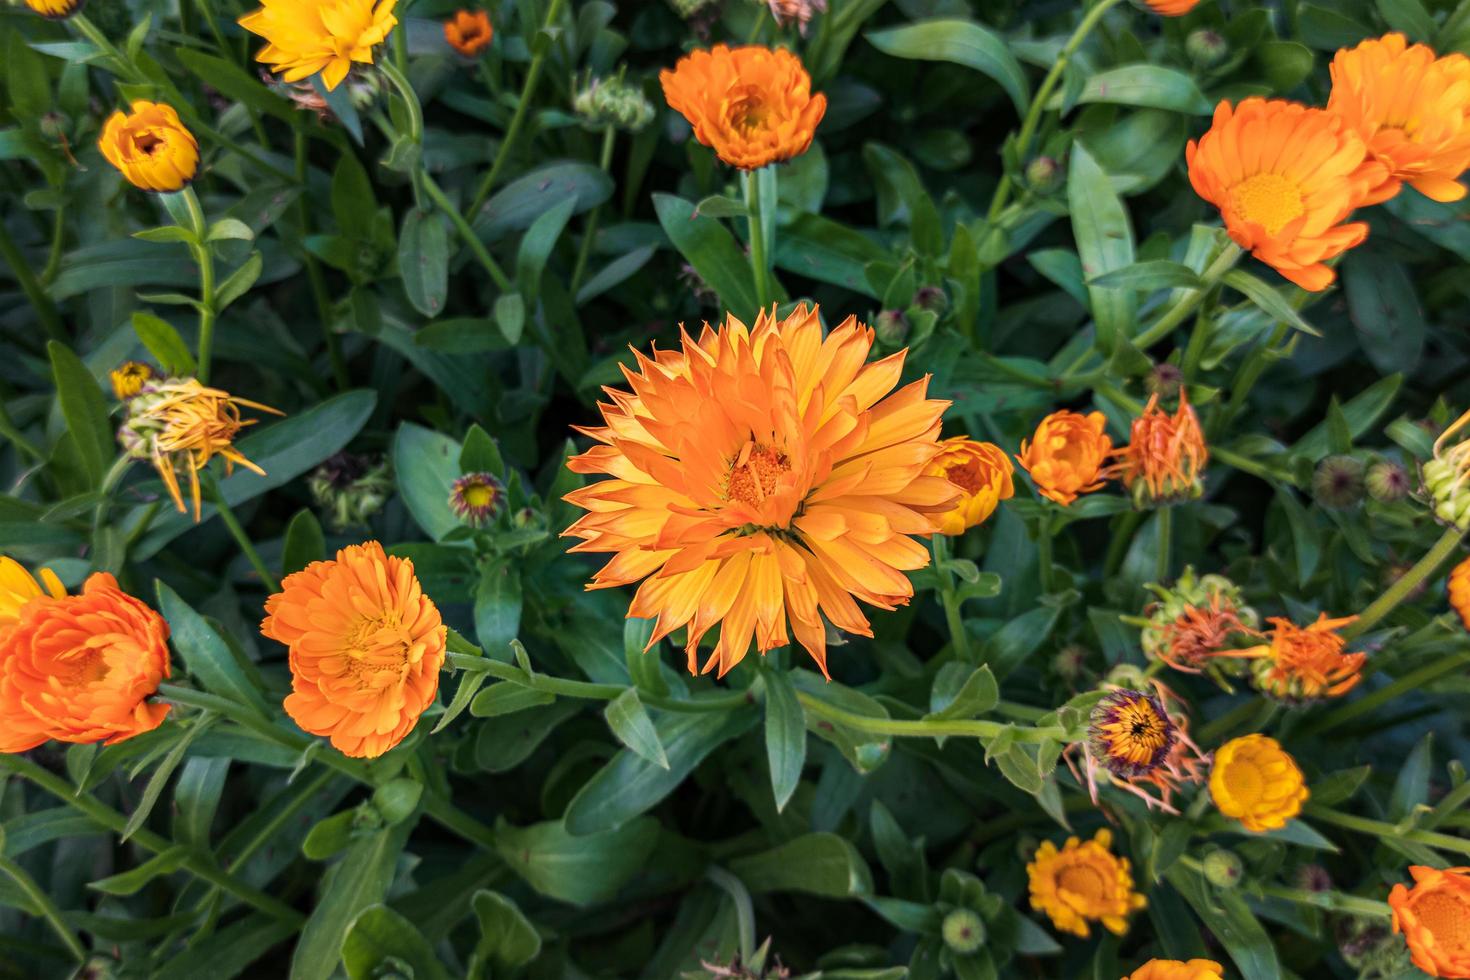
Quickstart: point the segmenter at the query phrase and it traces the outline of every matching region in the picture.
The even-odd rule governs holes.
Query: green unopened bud
[[[1205,876],[1209,882],[1219,888],[1225,889],[1232,888],[1239,884],[1244,872],[1243,862],[1233,851],[1218,849],[1207,854],[1202,862]]]
[[[618,75],[601,79],[591,79],[573,96],[573,108],[588,129],[597,129],[612,126],[630,133],[640,131],[652,120],[655,112],[653,105],[644,94],[641,87]]]
[[[1195,64],[1201,67],[1209,67],[1217,64],[1229,54],[1229,45],[1223,36],[1215,31],[1205,27],[1191,32],[1187,37],[1185,43],[1186,53]]]
[[[1332,889],[1333,883],[1329,873],[1326,868],[1319,864],[1307,864],[1298,868],[1295,876],[1297,885],[1302,890],[1317,893],[1328,891]]]
[[[902,346],[909,332],[909,324],[903,313],[897,310],[884,310],[878,315],[875,325],[876,336],[880,343],[888,347],[897,347]]]
[[[949,308],[949,301],[947,295],[943,289],[937,286],[926,285],[919,288],[915,293],[912,301],[914,305],[924,310],[938,314],[942,314]]]
[[[326,523],[334,530],[366,525],[373,516],[380,511],[392,494],[393,482],[390,464],[385,460],[340,451],[321,464],[308,480],[308,485],[315,501],[325,514]]]
[[[682,17],[686,19],[690,18],[701,12],[706,8],[715,4],[718,0],[669,0],[670,6]]]
[[[1025,175],[1027,184],[1035,193],[1046,194],[1055,190],[1061,185],[1062,169],[1057,160],[1049,156],[1041,156],[1032,160],[1026,168]]]
[[[1182,386],[1184,378],[1182,370],[1176,365],[1168,362],[1161,362],[1153,367],[1145,379],[1146,390],[1152,395],[1157,395],[1163,400],[1171,400],[1177,397]]]
[[[1328,456],[1318,466],[1312,478],[1312,489],[1315,500],[1322,506],[1332,509],[1347,509],[1361,502],[1364,494],[1364,465],[1359,459],[1345,455]]]
[[[40,130],[49,140],[58,141],[65,138],[69,123],[67,118],[64,114],[54,111],[44,113],[40,120]]]
[[[1382,461],[1375,464],[1368,469],[1365,482],[1369,495],[1375,500],[1382,503],[1392,503],[1404,499],[1410,491],[1410,479],[1404,467],[1393,461]]]
[[[1090,651],[1086,648],[1076,644],[1071,644],[1061,649],[1055,656],[1053,663],[1053,667],[1059,677],[1069,681],[1074,680],[1080,675],[1087,661]]]
[[[984,944],[986,937],[986,931],[983,921],[977,913],[967,908],[957,908],[947,914],[942,924],[942,936],[947,947],[956,954],[965,955],[977,952]]]

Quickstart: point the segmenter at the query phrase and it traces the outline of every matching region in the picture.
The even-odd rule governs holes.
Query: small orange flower
[[[1216,751],[1209,779],[1211,797],[1222,814],[1239,820],[1246,829],[1258,833],[1283,828],[1290,819],[1297,816],[1310,794],[1299,766],[1276,740],[1262,734],[1252,734],[1229,741]]]
[[[1220,209],[1232,240],[1305,290],[1320,291],[1333,283],[1336,274],[1323,262],[1361,243],[1369,233],[1366,223],[1343,223],[1354,209],[1364,204],[1383,177],[1384,168],[1369,157],[1363,139],[1337,115],[1285,101],[1251,97],[1233,108],[1223,100],[1215,111],[1212,128],[1198,141],[1187,144],[1186,155],[1191,183],[1199,195]]]
[[[926,475],[945,477],[963,493],[954,508],[937,518],[940,532],[947,535],[958,535],[986,521],[994,512],[1000,500],[1010,499],[1014,495],[1013,466],[1002,450],[993,444],[971,440],[966,436],[958,436],[941,442],[941,451],[926,470]]]
[[[1086,415],[1064,410],[1047,415],[1038,426],[1031,442],[1023,441],[1017,459],[1032,478],[1041,494],[1065,506],[1071,504],[1078,496],[1101,488],[1107,480],[1102,468],[1112,451],[1112,439],[1104,432],[1105,418],[1099,411]]]
[[[181,121],[176,111],[169,105],[141,100],[131,102],[131,113],[116,111],[106,120],[98,145],[105,159],[120,171],[128,181],[141,189],[162,192],[178,192],[194,178],[199,164],[199,150],[197,140]]]
[[[493,39],[493,28],[486,12],[482,10],[470,11],[461,9],[451,18],[443,23],[444,36],[449,45],[463,57],[472,59],[477,57],[489,47]]]
[[[719,44],[712,49],[694,51],[679,60],[674,69],[660,72],[660,79],[668,106],[683,114],[690,123],[699,142],[714,149],[721,161],[743,170],[753,170],[800,155],[808,149],[826,109],[826,96],[811,93],[811,79],[798,57],[788,50],[754,46],[732,48]]]
[[[1152,959],[1122,980],[1220,980],[1224,975],[1223,965],[1211,960],[1195,959],[1185,962],[1176,960]]]
[[[282,590],[267,599],[261,633],[288,646],[293,692],[284,701],[285,712],[305,731],[330,738],[332,745],[349,757],[376,758],[394,747],[413,729],[423,711],[435,700],[448,634],[435,604],[423,592],[410,559],[387,556],[379,542],[371,541],[339,550],[335,559],[315,562],[283,579]]]
[[[1085,842],[1071,836],[1060,850],[1050,841],[1043,841],[1027,867],[1031,907],[1048,915],[1057,929],[1085,939],[1090,935],[1089,922],[1100,922],[1113,933],[1121,935],[1127,931],[1127,915],[1146,906],[1146,896],[1134,891],[1129,859],[1115,856],[1111,851],[1112,832],[1104,828],[1097,831],[1093,839]]]
[[[1357,616],[1329,620],[1324,612],[1316,622],[1302,629],[1287,619],[1275,617],[1268,620],[1272,627],[1269,644],[1242,651],[1235,655],[1257,659],[1255,670],[1257,684],[1263,692],[1282,699],[1310,699],[1342,696],[1361,681],[1361,669],[1367,657],[1367,653],[1344,653],[1347,641],[1335,631],[1355,621]]]
[[[167,624],[159,614],[139,600],[122,592],[111,574],[99,573],[89,576],[80,595],[67,596],[50,572],[41,573],[53,593],[46,597],[13,561],[0,561],[0,653],[0,753],[24,752],[50,739],[72,743],[119,742],[159,727],[170,707],[146,701],[170,673]],[[17,608],[16,596],[27,597]]]
[[[1470,59],[1459,53],[1437,58],[1435,51],[1424,44],[1409,45],[1403,34],[1391,33],[1381,38],[1362,41],[1356,48],[1338,50],[1331,66],[1332,90],[1326,110],[1343,118],[1365,141],[1370,152],[1387,170],[1364,204],[1375,204],[1393,197],[1405,182],[1435,201],[1454,202],[1466,196],[1466,188],[1457,180],[1470,164]]]
[[[1470,631],[1470,559],[1466,559],[1458,564],[1452,571],[1448,580],[1448,595],[1450,605],[1459,615],[1466,629]]]
[[[1132,422],[1130,444],[1119,451],[1121,460],[1110,472],[1128,487],[1136,503],[1165,503],[1196,497],[1202,493],[1201,475],[1210,455],[1198,419],[1182,388],[1177,410],[1172,416],[1158,408],[1159,395],[1153,395],[1142,413]]]
[[[1439,870],[1423,866],[1410,866],[1409,871],[1415,882],[1412,889],[1396,884],[1387,898],[1392,914],[1394,933],[1403,933],[1414,965],[1432,977],[1470,979],[1470,868],[1460,867]]]
[[[1183,16],[1191,11],[1201,0],[1144,0],[1145,5],[1153,12],[1162,16],[1175,17]]]

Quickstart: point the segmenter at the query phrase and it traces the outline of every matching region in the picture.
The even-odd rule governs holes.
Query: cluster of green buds
[[[308,482],[313,498],[326,517],[327,524],[334,530],[340,531],[350,527],[366,525],[383,507],[393,492],[392,468],[386,459],[341,452],[329,458],[314,471]]]
[[[1454,439],[1470,422],[1469,411],[1445,429],[1434,444],[1433,457],[1422,465],[1421,474],[1428,501],[1437,519],[1443,523],[1463,531],[1470,531],[1470,438]]]
[[[654,117],[656,111],[639,84],[627,81],[624,68],[616,75],[605,78],[594,78],[589,74],[573,96],[573,108],[586,128],[596,130],[611,126],[630,133],[635,133],[646,127]]]
[[[1146,655],[1176,668],[1192,671],[1211,670],[1232,662],[1228,654],[1242,638],[1249,637],[1260,625],[1259,615],[1243,599],[1240,588],[1226,577],[1216,574],[1196,575],[1193,567],[1187,567],[1170,587],[1150,583],[1147,587],[1158,598],[1144,609],[1144,618],[1126,620],[1141,628],[1141,645]]]

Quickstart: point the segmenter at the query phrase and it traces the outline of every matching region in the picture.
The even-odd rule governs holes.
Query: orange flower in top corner
[[[1165,503],[1197,497],[1202,493],[1201,476],[1209,455],[1198,419],[1182,387],[1176,412],[1172,416],[1158,408],[1159,395],[1153,395],[1144,410],[1132,423],[1130,443],[1118,452],[1121,458],[1113,473],[1131,492],[1136,503]]]
[[[170,707],[146,701],[170,674],[167,622],[145,603],[121,591],[112,575],[98,572],[87,579],[81,593],[69,597],[50,571],[40,573],[50,593],[45,596],[20,566],[9,559],[0,559],[0,753],[24,752],[50,739],[71,743],[117,743],[159,727]]]
[[[743,170],[753,170],[797,156],[807,151],[826,109],[826,96],[811,93],[811,78],[797,56],[788,50],[754,46],[730,48],[722,44],[708,50],[695,50],[678,61],[674,69],[660,72],[660,79],[668,105],[686,117],[699,143],[711,147],[723,162]]]
[[[1201,959],[1192,959],[1186,962],[1176,960],[1152,959],[1122,980],[1221,980],[1224,975],[1224,967],[1216,961]]]
[[[1470,868],[1459,867],[1440,870],[1422,866],[1410,866],[1409,871],[1415,882],[1411,889],[1397,883],[1388,896],[1394,932],[1403,934],[1414,965],[1432,977],[1470,979]]]
[[[1361,669],[1368,655],[1362,652],[1345,653],[1347,642],[1337,631],[1357,620],[1356,616],[1330,620],[1324,612],[1318,620],[1305,628],[1297,626],[1288,619],[1274,617],[1267,620],[1272,626],[1269,644],[1238,652],[1234,656],[1254,658],[1256,683],[1262,692],[1281,699],[1302,700],[1341,696],[1361,682]]]
[[[1458,564],[1452,571],[1448,579],[1447,589],[1450,606],[1459,616],[1466,629],[1470,631],[1470,559],[1466,559]]]
[[[1069,505],[1080,495],[1100,489],[1106,482],[1104,464],[1113,450],[1111,438],[1104,432],[1105,418],[1099,411],[1086,415],[1064,410],[1047,415],[1038,426],[1031,441],[1022,441],[1018,461],[1031,477],[1042,495],[1064,506]]]
[[[1466,188],[1457,180],[1470,165],[1470,57],[1457,53],[1438,58],[1434,50],[1423,44],[1409,45],[1403,34],[1391,33],[1381,38],[1365,40],[1355,48],[1338,50],[1330,68],[1333,84],[1327,110],[1341,118],[1366,141],[1369,151],[1387,170],[1364,204],[1374,204],[1389,199],[1406,183],[1434,201],[1455,202],[1466,196]]]
[[[1183,16],[1193,10],[1201,0],[1143,0],[1144,4],[1153,12],[1162,16],[1173,17]]]
[[[443,25],[444,36],[449,45],[464,58],[476,58],[490,46],[494,35],[493,27],[486,12],[482,10],[470,11],[461,9],[451,18],[445,21]]]
[[[24,0],[26,6],[34,12],[45,18],[53,20],[61,20],[69,18],[79,12],[83,7],[86,0]]]
[[[1105,828],[1097,831],[1093,839],[1085,842],[1071,836],[1059,850],[1051,841],[1042,841],[1027,869],[1031,907],[1048,915],[1056,929],[1084,938],[1090,935],[1089,923],[1098,921],[1117,936],[1127,932],[1127,915],[1146,906],[1146,896],[1133,891],[1134,884],[1129,859],[1115,856],[1111,850],[1112,832]]]
[[[373,48],[384,41],[398,22],[393,12],[396,0],[263,0],[262,7],[238,18],[239,25],[265,39],[266,43],[256,55],[256,60],[267,65],[288,83],[308,78],[320,71],[322,83],[328,91],[334,90],[347,75],[354,63],[373,64]]]
[[[1335,273],[1323,262],[1363,242],[1369,227],[1361,222],[1343,224],[1354,209],[1364,204],[1384,176],[1384,167],[1371,159],[1363,139],[1338,115],[1290,102],[1251,97],[1233,107],[1222,101],[1215,111],[1212,127],[1198,142],[1190,141],[1186,151],[1190,180],[1198,195],[1219,208],[1231,238],[1286,278],[1309,291],[1322,291],[1334,281]]]
[[[190,183],[196,174],[199,162],[199,147],[196,139],[181,121],[176,111],[169,105],[134,99],[127,114],[117,110],[107,119],[97,144],[105,159],[122,173],[128,181],[141,189],[160,192],[177,192]]]
[[[971,440],[966,435],[943,440],[940,451],[926,471],[927,475],[944,477],[962,492],[953,509],[938,518],[940,534],[962,535],[969,528],[980,525],[992,515],[1000,501],[1014,497],[1013,466],[1003,451],[993,444]]]
[[[614,553],[589,586],[597,590],[641,581],[628,616],[658,620],[649,645],[686,626],[688,667],[695,673],[700,640],[720,623],[720,640],[702,669],[723,675],[745,657],[753,640],[762,653],[790,642],[787,628],[826,673],[826,624],[865,637],[873,633],[855,598],[886,611],[908,603],[914,590],[905,572],[927,566],[929,552],[912,536],[932,534],[939,516],[952,509],[958,490],[946,479],[925,474],[940,448],[937,438],[947,402],[927,398],[927,376],[895,391],[907,351],[866,364],[875,331],[850,317],[823,337],[817,309],[800,306],[782,321],[763,311],[752,328],[730,315],[721,329],[705,326],[697,341],[684,332],[681,351],[635,352],[637,370],[623,368],[632,392],[606,388],[605,426],[579,429],[599,444],[567,463],[573,471],[611,477],[570,493],[565,500],[588,511],[564,533],[582,540],[572,551]]]
[[[328,737],[336,749],[351,757],[376,758],[397,745],[413,729],[423,711],[434,701],[446,650],[447,630],[433,601],[423,593],[410,559],[388,556],[379,542],[370,541],[339,550],[335,559],[315,562],[283,579],[281,590],[267,599],[261,633],[288,646],[293,691],[283,702],[287,713],[305,732]]]

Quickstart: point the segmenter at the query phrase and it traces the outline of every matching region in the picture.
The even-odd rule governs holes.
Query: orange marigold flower
[[[1470,164],[1470,59],[1458,53],[1439,58],[1426,44],[1409,45],[1403,34],[1391,33],[1379,39],[1366,39],[1355,48],[1338,50],[1331,65],[1332,89],[1326,110],[1339,116],[1365,140],[1371,155],[1386,167],[1384,175],[1364,204],[1377,204],[1396,195],[1405,181],[1432,200],[1447,202],[1463,199],[1467,189],[1457,180]]]
[[[181,121],[176,111],[169,105],[142,100],[133,100],[130,112],[116,111],[106,120],[98,143],[99,149],[106,160],[121,172],[128,181],[141,189],[162,192],[178,192],[194,178],[199,164],[199,150],[197,140]]]
[[[453,17],[443,23],[444,36],[449,45],[462,56],[468,58],[476,58],[490,46],[494,34],[492,25],[486,12],[482,10],[470,11],[461,9],[457,11]]]
[[[1122,980],[1220,980],[1224,975],[1224,967],[1216,961],[1202,959],[1192,959],[1186,962],[1176,960],[1152,959]]]
[[[280,415],[278,410],[204,386],[194,378],[170,378],[158,383],[149,383],[128,402],[129,415],[118,434],[120,443],[133,458],[151,461],[181,514],[186,510],[175,470],[182,468],[188,471],[195,521],[201,518],[200,472],[216,454],[225,460],[227,474],[236,463],[262,476],[264,472],[231,444],[241,428],[254,424],[256,420],[241,420],[241,406]]]
[[[86,0],[25,0],[25,5],[35,13],[48,19],[59,20],[68,18],[79,12],[83,7]]]
[[[723,162],[743,170],[753,170],[806,153],[826,109],[826,96],[811,93],[811,79],[798,57],[788,50],[754,46],[732,48],[717,44],[712,50],[695,50],[678,61],[674,69],[661,71],[660,79],[667,103],[689,121],[699,142],[712,148]]]
[[[1470,978],[1470,868],[1459,867],[1440,870],[1423,866],[1410,866],[1409,871],[1415,882],[1412,889],[1396,884],[1388,896],[1394,932],[1403,934],[1414,965],[1432,977]]]
[[[1239,820],[1246,829],[1257,832],[1280,829],[1300,812],[1302,805],[1310,796],[1302,773],[1295,761],[1276,740],[1262,734],[1251,734],[1230,741],[1216,751],[1209,779],[1211,797],[1222,814]]]
[[[1197,142],[1191,140],[1186,149],[1190,181],[1199,195],[1220,209],[1228,232],[1234,241],[1303,289],[1320,292],[1333,282],[1336,274],[1323,262],[1361,243],[1369,233],[1366,223],[1342,223],[1382,180],[1383,167],[1369,158],[1364,140],[1337,115],[1285,101],[1252,97],[1232,108],[1228,102],[1218,104],[1211,129]]]
[[[1050,841],[1043,841],[1027,867],[1031,907],[1049,915],[1056,929],[1084,938],[1090,935],[1089,922],[1100,922],[1117,936],[1126,933],[1128,914],[1146,906],[1145,895],[1134,892],[1129,859],[1115,856],[1111,851],[1112,833],[1105,828],[1097,831],[1093,839],[1085,842],[1071,836],[1060,850]]]
[[[29,750],[49,739],[72,743],[119,742],[159,727],[170,708],[166,705],[146,701],[171,672],[167,642],[170,630],[161,616],[141,601],[122,592],[111,574],[99,573],[89,576],[80,595],[68,596],[49,572],[41,573],[52,593],[45,597],[19,566],[7,559],[0,563],[0,634],[0,752],[13,753]],[[17,595],[27,598],[16,608]]]
[[[1470,559],[1466,559],[1458,564],[1450,574],[1447,588],[1450,605],[1459,615],[1466,629],[1470,631]]]
[[[1210,455],[1198,419],[1181,387],[1176,412],[1171,416],[1158,407],[1159,395],[1152,395],[1143,412],[1132,422],[1130,444],[1118,451],[1121,459],[1110,471],[1128,487],[1136,503],[1166,503],[1200,496],[1202,492],[1201,475]]]
[[[1281,699],[1310,699],[1341,696],[1361,681],[1361,668],[1367,657],[1367,653],[1344,653],[1347,641],[1335,631],[1355,621],[1357,616],[1330,620],[1324,612],[1317,621],[1302,629],[1287,619],[1274,617],[1267,620],[1272,626],[1269,644],[1239,652],[1238,656],[1256,658],[1255,674],[1258,687],[1265,693]]]
[[[1193,10],[1201,0],[1144,0],[1145,5],[1153,12],[1162,16],[1175,17],[1183,16]]]
[[[588,588],[610,588],[642,580],[628,616],[658,619],[649,646],[686,625],[688,668],[695,672],[700,639],[721,622],[720,640],[702,669],[724,674],[746,656],[753,637],[761,653],[789,643],[788,630],[826,672],[826,621],[849,634],[873,635],[854,598],[886,611],[908,603],[914,589],[904,572],[928,565],[928,551],[911,536],[932,534],[938,517],[952,508],[957,490],[948,480],[924,472],[939,451],[940,417],[950,403],[926,398],[927,376],[889,395],[899,380],[906,350],[866,365],[875,332],[851,316],[823,337],[817,309],[800,306],[782,321],[763,311],[751,329],[731,315],[718,331],[706,324],[698,341],[683,333],[681,352],[636,353],[637,371],[623,369],[632,392],[604,388],[611,402],[600,405],[606,426],[578,430],[600,443],[567,463],[573,471],[611,476],[566,495],[565,500],[588,511],[564,533],[583,539],[572,551],[615,553]]]
[[[1175,726],[1157,696],[1137,690],[1120,689],[1111,692],[1094,706],[1090,717],[1089,746],[1094,756],[1114,774],[1127,778],[1133,778],[1149,774],[1166,763],[1177,737]]]
[[[938,518],[940,532],[947,535],[958,535],[986,521],[994,512],[1000,500],[1010,499],[1014,495],[1013,476],[1014,468],[1004,452],[993,444],[971,440],[966,436],[958,436],[941,442],[941,451],[926,470],[927,475],[945,477],[962,492],[953,509]]]
[[[317,561],[283,579],[281,591],[268,598],[261,633],[288,646],[293,692],[283,701],[286,712],[305,732],[329,737],[332,745],[349,757],[376,758],[394,747],[413,729],[423,711],[435,700],[448,634],[434,602],[423,593],[410,559],[388,556],[376,540],[338,550],[335,560]]]
[[[263,0],[262,7],[238,18],[239,25],[265,39],[266,43],[256,55],[256,60],[267,65],[287,82],[301,80],[320,72],[323,85],[329,91],[334,90],[347,75],[354,63],[373,64],[373,47],[384,41],[398,22],[392,12],[397,0]]]
[[[1105,418],[1099,411],[1084,415],[1064,409],[1046,416],[1038,426],[1031,441],[1022,441],[1018,460],[1031,476],[1041,494],[1065,506],[1073,502],[1079,495],[1097,490],[1105,484],[1104,464],[1112,451],[1112,441],[1104,431]]]

